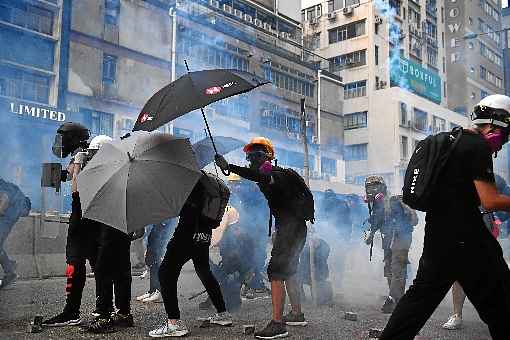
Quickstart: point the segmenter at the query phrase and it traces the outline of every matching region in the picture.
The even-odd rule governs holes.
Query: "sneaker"
[[[211,324],[214,324],[222,326],[230,326],[233,324],[232,317],[230,313],[225,311],[221,313],[217,313],[208,319]]]
[[[114,325],[116,326],[123,327],[133,327],[134,323],[133,317],[131,313],[127,314],[123,314],[119,312],[117,312],[111,314],[111,321],[112,319]]]
[[[391,314],[393,311],[396,305],[396,303],[394,299],[390,296],[388,296],[385,301],[381,309],[381,312],[384,314]]]
[[[106,313],[102,313],[97,307],[92,313],[91,311],[91,315],[96,318],[106,314],[107,315],[113,314],[114,312],[113,308],[109,309],[108,309]]]
[[[149,336],[154,338],[171,337],[181,337],[189,334],[189,331],[185,325],[181,320],[178,320],[176,324],[172,324],[167,321],[161,327],[156,329],[149,332]]]
[[[150,297],[153,293],[149,292],[146,292],[146,293],[137,297],[136,296],[136,300],[141,302],[146,299]]]
[[[300,313],[298,314],[291,312],[290,311],[287,315],[283,316],[282,320],[286,325],[293,326],[305,326],[307,325],[307,321],[305,320],[304,313]]]
[[[456,330],[461,328],[462,326],[462,317],[457,314],[453,314],[445,324],[443,324],[442,328],[449,330]]]
[[[163,301],[163,299],[160,291],[157,290],[148,297],[142,300],[142,302],[146,303],[151,302],[158,303],[162,303]]]
[[[288,337],[289,334],[286,329],[285,323],[281,322],[277,322],[273,320],[271,320],[268,324],[263,330],[254,333],[255,337],[255,338],[262,339],[272,339]]]
[[[53,327],[72,326],[81,324],[81,319],[79,315],[72,315],[65,313],[61,313],[51,318],[44,321],[43,321],[42,325],[48,327]]]
[[[17,277],[17,275],[13,272],[9,273],[6,273],[1,281],[0,286],[0,288],[3,288],[16,281]]]
[[[89,324],[83,326],[82,329],[85,332],[100,334],[101,333],[110,333],[115,332],[115,330],[112,318],[108,317],[98,317],[90,322]]]

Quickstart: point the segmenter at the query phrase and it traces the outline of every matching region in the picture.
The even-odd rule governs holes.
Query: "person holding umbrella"
[[[296,325],[305,326],[307,323],[301,310],[300,293],[300,285],[296,274],[300,255],[305,243],[307,232],[306,219],[314,220],[309,214],[311,201],[311,215],[313,215],[313,199],[308,188],[300,176],[291,170],[272,166],[271,161],[275,158],[273,145],[269,139],[262,137],[255,137],[243,148],[250,167],[242,167],[228,163],[222,155],[216,155],[215,162],[224,172],[229,171],[249,180],[256,182],[267,200],[271,213],[275,218],[276,235],[267,271],[271,286],[273,311],[271,320],[265,329],[255,333],[255,338],[266,339],[279,338],[289,336],[285,325]],[[285,293],[289,295],[292,308],[290,313],[283,316]]]
[[[191,259],[199,278],[202,282],[217,312],[214,316],[207,318],[210,323],[225,326],[232,325],[232,316],[227,312],[224,299],[218,282],[211,272],[209,254],[209,248],[211,243],[212,231],[218,224],[202,214],[204,198],[207,193],[202,181],[198,181],[180,212],[179,222],[169,243],[159,271],[159,276],[163,301],[169,319],[160,327],[148,333],[150,337],[176,337],[188,335],[189,331],[181,319],[177,295],[177,283],[183,265]]]

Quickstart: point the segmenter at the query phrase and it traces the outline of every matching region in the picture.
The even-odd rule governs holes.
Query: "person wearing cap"
[[[269,139],[262,137],[255,137],[243,148],[250,167],[242,167],[228,163],[222,156],[216,154],[215,163],[224,171],[229,171],[249,180],[256,182],[267,200],[271,212],[275,217],[276,234],[267,271],[271,283],[272,305],[272,319],[264,329],[255,333],[255,338],[266,339],[273,339],[289,336],[285,325],[296,325],[305,326],[307,323],[301,309],[300,285],[297,273],[300,255],[306,240],[307,230],[305,219],[295,205],[296,198],[292,196],[294,183],[290,174],[283,169],[272,165],[272,161],[275,157],[273,144]],[[286,292],[289,296],[292,309],[287,315],[283,316]]]
[[[503,257],[503,253],[499,244],[485,225],[479,208],[480,204],[485,211],[510,210],[510,196],[499,193],[496,187],[493,169],[492,154],[496,154],[508,140],[510,129],[510,97],[502,95],[492,95],[485,98],[474,107],[472,118],[474,126],[455,137],[460,138],[450,155],[448,161],[439,174],[433,191],[432,204],[427,212],[423,250],[415,280],[398,303],[379,339],[384,340],[410,340],[414,338],[457,280],[482,319],[488,326],[492,339],[501,340],[509,338],[510,326],[508,319],[510,312],[510,271]],[[456,265],[452,267],[448,260],[452,255],[456,256]]]

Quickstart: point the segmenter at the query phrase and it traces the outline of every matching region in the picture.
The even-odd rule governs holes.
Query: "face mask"
[[[494,131],[483,135],[484,138],[487,142],[491,148],[492,152],[495,153],[501,150],[502,147],[505,142],[505,139],[504,134],[498,131]]]

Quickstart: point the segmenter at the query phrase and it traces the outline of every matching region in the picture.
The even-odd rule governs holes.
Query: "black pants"
[[[180,313],[178,305],[177,288],[178,279],[183,265],[191,259],[194,265],[196,273],[204,286],[218,313],[226,311],[225,303],[218,282],[213,275],[209,263],[209,243],[196,243],[193,239],[193,233],[182,229],[187,229],[192,230],[192,226],[179,225],[174,235],[168,244],[166,253],[159,270],[159,277],[161,285],[161,291],[166,311],[169,319],[180,319]]]
[[[507,320],[510,313],[510,272],[506,263],[503,258],[501,248],[496,240],[487,233],[486,239],[478,244],[459,244],[451,248],[448,254],[454,254],[458,260],[453,266],[450,262],[445,261],[445,257],[439,256],[438,249],[434,249],[425,244],[423,254],[420,260],[416,279],[397,305],[380,338],[382,340],[412,340],[429,318],[448,292],[455,281],[459,282],[469,299],[475,307],[483,321],[488,325],[493,340],[508,339],[510,332],[510,325]]]
[[[115,305],[121,314],[130,314],[131,286],[132,280],[131,273],[130,250],[131,241],[130,237],[126,234],[106,225],[102,225],[99,232],[97,257],[95,270],[96,286],[99,291],[96,292],[97,298],[97,307],[100,314],[107,315],[111,308],[113,297],[113,290],[115,294]]]
[[[4,249],[4,245],[7,238],[12,229],[17,221],[17,219],[13,221],[9,220],[5,218],[0,218],[0,264],[5,274],[14,274],[14,262],[8,256]]]

